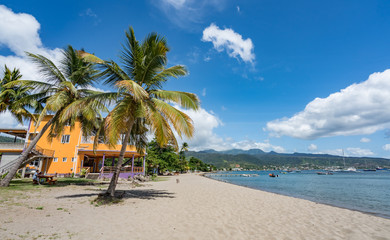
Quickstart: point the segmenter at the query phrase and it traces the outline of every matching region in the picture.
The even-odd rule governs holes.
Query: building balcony
[[[24,145],[24,143],[17,143],[19,142],[14,143],[10,142],[6,142],[2,143],[0,141],[0,152],[19,152],[23,151]]]

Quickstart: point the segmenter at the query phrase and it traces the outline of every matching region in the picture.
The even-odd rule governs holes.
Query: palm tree
[[[187,71],[184,66],[178,65],[166,68],[168,47],[165,39],[154,33],[149,34],[141,44],[137,41],[134,34],[134,30],[131,28],[126,33],[126,41],[120,56],[123,63],[123,69],[113,61],[104,61],[90,54],[83,52],[82,55],[89,60],[100,64],[102,68],[101,77],[105,79],[105,83],[115,86],[118,90],[118,98],[117,103],[113,110],[109,113],[105,120],[105,125],[108,138],[110,143],[115,143],[119,140],[122,140],[122,146],[115,172],[106,193],[107,196],[114,197],[115,190],[127,145],[130,143],[136,145],[138,151],[144,151],[146,144],[146,137],[147,130],[152,132],[160,146],[171,144],[178,150],[178,146],[174,132],[175,131],[181,138],[183,134],[188,137],[192,137],[194,130],[193,124],[189,116],[170,104],[174,103],[183,108],[197,110],[199,106],[199,100],[195,94],[184,92],[162,90],[163,83],[167,81],[169,77],[177,77],[186,75]]]
[[[21,79],[22,75],[21,75],[19,70],[15,68],[11,71],[5,64],[3,77],[0,81],[0,113],[4,113],[4,112],[8,111],[16,118],[19,123],[23,124],[23,120],[33,119],[34,115],[27,108],[33,108],[34,102],[28,101],[29,102],[21,101],[31,94],[32,88],[27,86],[23,87],[13,86],[15,87],[4,87],[8,84]]]
[[[100,110],[107,110],[103,103],[93,99],[92,96],[101,94],[101,92],[88,89],[95,82],[97,70],[92,66],[95,65],[82,59],[72,47],[70,45],[62,51],[63,57],[58,68],[52,61],[41,55],[37,55],[30,53],[26,53],[30,58],[39,68],[40,72],[44,77],[45,82],[30,80],[18,80],[8,84],[4,87],[12,87],[17,86],[21,88],[28,87],[34,89],[34,93],[26,97],[26,99],[33,99],[42,104],[36,124],[39,125],[43,118],[49,114],[54,114],[52,118],[43,126],[42,130],[38,133],[19,157],[15,161],[15,165],[10,169],[8,175],[1,181],[1,186],[8,186],[15,173],[27,158],[30,153],[44,133],[49,130],[48,137],[61,136],[64,130],[64,125],[69,125],[73,127],[76,120],[80,120],[82,125],[83,133],[85,136],[93,129],[99,127],[98,119],[101,119]]]
[[[183,143],[179,152],[179,158],[181,171],[183,172],[185,170],[189,170],[187,169],[188,163],[185,158],[185,152],[188,151],[188,147],[189,147],[188,143],[184,142]]]

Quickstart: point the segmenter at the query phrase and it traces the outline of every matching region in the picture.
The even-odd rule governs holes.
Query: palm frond
[[[168,119],[171,124],[175,129],[179,136],[182,137],[183,132],[185,136],[189,138],[192,137],[192,136],[194,132],[194,128],[193,123],[190,117],[184,113],[165,102],[157,99],[153,99],[153,102],[156,108],[162,115]]]
[[[176,91],[158,90],[154,90],[156,91],[151,91],[151,95],[156,97],[156,98],[174,103],[176,103],[180,106],[186,109],[190,109],[197,110],[199,107],[200,103],[198,98],[196,94],[185,92]]]
[[[26,51],[27,56],[38,66],[39,70],[46,82],[57,84],[61,82],[67,81],[65,77],[53,62],[47,58],[43,56],[38,54],[34,54],[27,52]]]
[[[123,91],[127,94],[131,94],[134,98],[137,101],[148,98],[149,95],[148,94],[145,90],[144,88],[143,88],[135,82],[131,80],[123,80],[116,83],[116,87],[120,88],[119,89],[119,91]]]

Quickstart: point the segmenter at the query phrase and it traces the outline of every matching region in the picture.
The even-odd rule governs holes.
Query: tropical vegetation
[[[120,55],[123,64],[121,68],[115,61],[104,61],[93,55],[85,52],[80,53],[86,59],[99,65],[101,70],[100,77],[107,84],[117,89],[117,96],[115,105],[106,118],[103,123],[105,139],[110,145],[121,141],[122,147],[114,173],[105,196],[114,196],[115,190],[127,145],[132,144],[136,146],[138,151],[143,152],[147,144],[147,133],[153,134],[160,147],[170,144],[176,151],[178,147],[175,132],[180,136],[192,137],[194,130],[193,123],[189,116],[177,108],[171,105],[173,103],[182,108],[197,110],[199,106],[199,101],[196,95],[188,92],[162,90],[163,84],[171,77],[177,78],[186,75],[187,71],[184,66],[178,65],[167,67],[167,55],[169,48],[165,39],[155,33],[151,33],[140,43],[135,36],[134,31],[131,27],[126,33],[126,40]],[[95,99],[105,100],[104,93]],[[107,96],[111,96],[108,92]]]
[[[35,118],[37,127],[45,116],[52,115],[52,117],[43,127],[20,157],[5,179],[1,182],[1,186],[8,186],[10,181],[43,134],[48,130],[50,138],[60,136],[65,125],[74,126],[76,119],[81,121],[84,136],[95,134],[95,148],[100,140],[114,147],[119,141],[122,145],[114,174],[105,195],[113,197],[126,150],[128,144],[136,145],[138,152],[144,153],[147,146],[147,134],[152,134],[155,138],[154,142],[160,149],[167,148],[168,152],[179,151],[176,135],[180,137],[184,136],[191,138],[194,132],[194,127],[191,118],[178,108],[197,110],[199,106],[199,99],[195,94],[186,92],[163,90],[163,84],[171,77],[177,78],[187,74],[186,68],[181,65],[167,67],[167,55],[169,48],[165,39],[156,33],[151,33],[140,43],[136,38],[132,27],[126,33],[126,40],[120,55],[122,66],[112,61],[105,61],[84,51],[76,51],[70,46],[63,51],[63,59],[58,67],[50,60],[43,56],[27,53],[31,60],[36,63],[41,73],[44,78],[39,80],[21,80],[17,70],[13,73],[7,70],[7,75],[12,75],[15,80],[3,80],[1,96],[5,99],[18,97],[18,101],[4,101],[7,105],[1,106],[1,111],[9,110],[19,118]],[[187,148],[184,144],[179,155],[169,153],[173,159],[165,158],[168,162],[167,167],[173,166],[174,159],[178,159],[178,164],[174,168],[183,171],[188,167],[183,153]],[[91,86],[99,80],[116,89],[116,92],[102,92],[91,90]],[[26,106],[33,110],[34,114],[27,115],[20,111]],[[107,111],[107,105],[112,109],[104,118],[102,112]],[[14,88],[17,94],[4,94]],[[23,103],[34,103],[28,106]]]
[[[63,57],[58,67],[49,59],[41,55],[36,55],[31,53],[27,53],[28,57],[35,63],[43,77],[41,80],[20,80],[21,76],[15,74],[15,79],[3,85],[1,94],[8,92],[13,89],[20,94],[10,94],[5,96],[18,96],[17,101],[8,101],[6,106],[8,110],[19,118],[25,117],[24,107],[29,103],[36,114],[36,127],[39,126],[43,118],[48,115],[52,115],[52,118],[45,124],[37,135],[32,140],[28,146],[15,161],[16,162],[9,171],[7,176],[1,181],[1,186],[8,186],[11,180],[36,145],[38,141],[48,129],[50,139],[61,135],[64,130],[64,125],[70,125],[72,128],[77,118],[82,123],[83,134],[87,135],[100,126],[98,120],[102,118],[101,112],[107,110],[104,104],[89,97],[101,93],[90,88],[95,81],[97,72],[92,63],[85,60],[78,55],[77,51],[69,46],[61,52]],[[33,118],[29,113],[28,117]]]
[[[210,164],[206,164],[202,161],[194,157],[185,158],[184,149],[188,149],[188,144],[184,142],[181,149],[178,153],[175,151],[173,146],[169,145],[161,147],[154,138],[148,145],[147,149],[146,165],[148,168],[148,174],[161,174],[169,172],[181,172],[181,173],[189,171],[202,171],[206,172],[211,171],[216,168]]]

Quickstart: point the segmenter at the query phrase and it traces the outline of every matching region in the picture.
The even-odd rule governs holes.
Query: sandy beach
[[[18,193],[15,197],[0,202],[0,239],[390,239],[390,220],[354,211],[334,207],[294,198],[247,188],[213,180],[194,174],[185,174],[179,176],[167,177],[167,181],[149,182],[140,187],[133,188],[126,182],[120,184],[117,190],[122,190],[124,201],[115,205],[97,207],[90,203],[105,186],[71,186],[39,189],[35,191]]]

